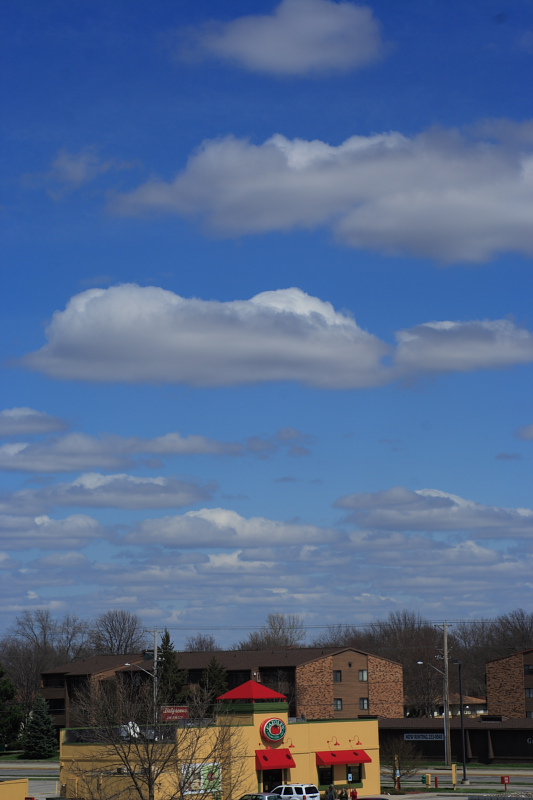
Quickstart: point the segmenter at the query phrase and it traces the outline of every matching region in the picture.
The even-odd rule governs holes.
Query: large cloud
[[[384,366],[383,356],[394,358],[394,349],[359,327],[351,316],[335,311],[331,304],[309,295],[296,288],[265,292],[247,301],[220,302],[185,299],[171,292],[154,287],[126,285],[90,290],[73,297],[64,312],[56,312],[47,331],[48,343],[40,350],[25,357],[23,364],[58,378],[106,381],[186,383],[198,386],[234,385],[272,381],[297,381],[320,388],[339,389],[377,386],[405,376],[434,372],[459,371],[508,366],[533,360],[533,335],[506,320],[458,322],[431,322],[397,333],[396,364]],[[114,469],[130,462],[124,457],[141,452],[166,454],[202,452],[236,454],[243,452],[241,445],[173,434],[151,440],[113,438],[103,441],[73,433],[58,440],[53,453],[49,445],[6,445],[0,452],[0,467],[15,469],[40,468],[57,471],[57,464],[65,463],[63,469],[103,467]],[[248,449],[273,446],[265,441],[248,443]]]
[[[470,530],[472,537],[499,538],[507,536],[520,537],[531,537],[533,533],[533,511],[529,509],[509,509],[484,505],[438,490],[422,490],[412,491],[402,487],[374,493],[362,493],[349,495],[339,498],[336,502],[337,507],[350,510],[348,519],[365,528],[401,531],[459,531]]]
[[[359,328],[353,319],[334,310],[331,304],[312,297],[297,289],[264,292],[247,301],[221,302],[184,299],[174,293],[157,288],[125,285],[103,290],[90,290],[72,298],[64,312],[56,312],[48,329],[49,344],[24,359],[26,365],[57,377],[109,381],[181,382],[199,386],[210,386],[283,380],[298,381],[317,386],[338,388],[374,385],[384,381],[385,373],[379,362],[389,349],[383,342]]]
[[[184,33],[183,55],[212,56],[233,61],[248,69],[278,75],[306,75],[310,73],[344,71],[358,68],[378,59],[384,52],[379,25],[368,8],[347,2],[336,3],[329,0],[283,0],[271,15],[254,15],[242,17],[226,23],[214,22],[199,28],[189,28]]]
[[[235,512],[227,509],[217,508],[189,512],[181,516],[175,516],[141,522],[135,532],[126,537],[127,542],[147,545],[156,543],[174,547],[191,547],[208,546],[218,548],[251,547],[286,547],[296,544],[335,542],[342,538],[340,534],[330,529],[309,525],[278,522],[264,518],[253,518],[247,519]]]
[[[533,211],[533,125],[492,124],[472,133],[435,129],[410,138],[396,132],[352,137],[336,147],[321,141],[290,140],[278,134],[259,146],[231,137],[204,142],[173,182],[153,179],[130,193],[115,197],[114,208],[121,214],[142,216],[155,211],[202,217],[213,231],[223,235],[251,234],[323,226],[330,227],[339,239],[355,247],[390,253],[409,253],[446,262],[462,261],[483,262],[504,251],[533,253],[530,222]]]

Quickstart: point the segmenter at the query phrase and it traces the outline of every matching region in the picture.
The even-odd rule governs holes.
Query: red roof
[[[249,680],[236,688],[225,693],[217,698],[217,700],[286,700],[286,696],[267,687],[253,680]]]

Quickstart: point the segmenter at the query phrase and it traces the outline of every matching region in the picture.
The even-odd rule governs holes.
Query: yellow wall
[[[247,742],[246,749],[249,763],[246,771],[250,778],[250,783],[246,790],[250,792],[263,789],[258,784],[258,777],[255,766],[255,750],[265,749],[265,743],[261,741],[259,727],[264,720],[274,716],[281,718],[287,725],[287,733],[284,741],[274,747],[289,748],[297,767],[287,770],[286,783],[317,783],[318,777],[316,762],[316,752],[332,750],[364,750],[372,759],[372,763],[362,765],[362,784],[358,790],[359,796],[380,794],[380,784],[378,725],[377,720],[362,719],[348,720],[332,720],[289,723],[287,713],[254,713],[252,723],[241,729]],[[346,766],[336,765],[334,775],[335,785],[346,785]]]
[[[289,748],[297,767],[286,770],[285,783],[318,783],[316,751],[364,750],[372,759],[371,763],[362,765],[362,781],[357,786],[359,797],[378,794],[380,790],[378,727],[377,720],[366,719],[313,721],[289,723],[287,712],[271,710],[262,713],[256,710],[261,704],[255,704],[253,713],[238,713],[238,720],[233,716],[235,735],[240,741],[239,748],[243,754],[243,779],[239,786],[238,797],[245,793],[263,791],[261,771],[256,770],[255,751],[265,749],[266,745],[260,734],[260,724],[270,717],[280,717],[287,726],[286,738],[277,745],[267,745],[276,748]],[[61,784],[66,786],[66,797],[72,797],[77,787],[79,796],[83,796],[82,788],[74,773],[74,764],[79,773],[80,764],[86,765],[87,769],[102,771],[105,780],[117,788],[119,783],[123,785],[131,778],[112,775],[113,768],[121,764],[100,746],[86,744],[65,744],[62,740],[61,749]],[[346,765],[335,765],[334,781],[337,786],[346,786]],[[206,729],[205,747],[207,747],[210,729]],[[211,729],[213,737],[217,729]]]
[[[0,800],[22,800],[29,795],[28,779],[24,778],[25,779],[18,779],[4,780],[0,781]]]

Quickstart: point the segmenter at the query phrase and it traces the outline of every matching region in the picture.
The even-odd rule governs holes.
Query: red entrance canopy
[[[276,769],[293,768],[297,766],[290,752],[289,748],[279,748],[275,749],[256,750],[256,770],[263,770]]]
[[[372,761],[371,757],[363,750],[346,750],[342,751],[324,751],[316,753],[316,762],[317,766],[330,766],[336,764],[343,764],[347,765],[352,764],[371,763]]]

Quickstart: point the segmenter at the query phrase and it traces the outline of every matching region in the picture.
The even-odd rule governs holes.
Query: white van
[[[320,793],[317,787],[312,784],[286,784],[277,787],[272,790],[273,795],[274,794],[280,795],[283,800],[320,800]]]

